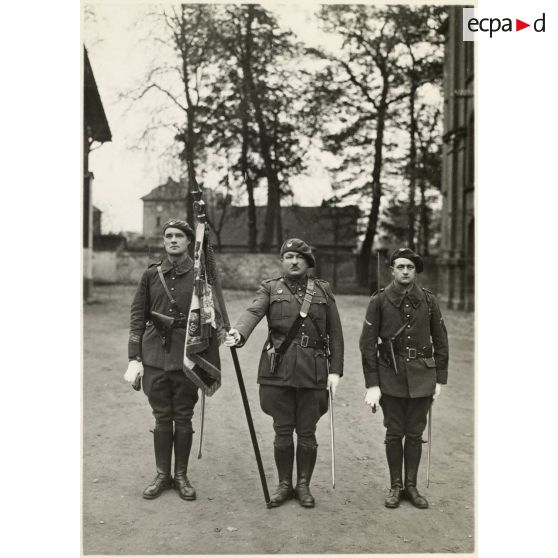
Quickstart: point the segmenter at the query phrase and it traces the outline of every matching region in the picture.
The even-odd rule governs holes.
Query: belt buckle
[[[412,359],[416,359],[417,357],[417,352],[416,348],[408,348],[408,358]]]
[[[309,338],[306,334],[302,334],[301,337],[301,341],[300,346],[304,348],[308,347],[308,344]]]

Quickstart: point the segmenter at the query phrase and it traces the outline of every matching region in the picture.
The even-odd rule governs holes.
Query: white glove
[[[365,397],[365,403],[369,405],[373,410],[379,406],[379,402],[381,395],[381,391],[379,386],[374,386],[367,389]]]
[[[327,389],[331,390],[332,399],[335,398],[337,387],[339,383],[340,377],[340,375],[335,373],[330,373],[329,375],[328,373],[327,385]]]
[[[143,377],[144,369],[142,363],[134,359],[129,362],[128,367],[124,375],[125,381],[131,384],[135,382],[138,376]]]
[[[432,397],[434,401],[439,395],[440,395],[441,391],[442,384],[438,383],[436,383],[435,392],[433,396]]]
[[[233,347],[239,343],[241,339],[241,336],[239,332],[235,328],[231,328],[225,337],[225,343],[224,341],[225,346],[229,347]]]

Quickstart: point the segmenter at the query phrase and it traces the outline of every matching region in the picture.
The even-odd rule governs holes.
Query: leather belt
[[[299,337],[295,338],[294,343],[299,345],[304,348],[308,347],[313,348],[325,349],[324,344],[322,340],[316,338],[312,338],[304,334]]]
[[[173,321],[171,325],[170,324],[169,329],[181,328],[185,329],[187,326],[187,318],[170,318],[174,320]],[[154,325],[153,321],[149,319],[146,323],[146,326],[153,325]]]
[[[412,347],[407,347],[404,349],[400,350],[397,354],[402,357],[410,359],[423,358],[431,358],[433,355],[432,348],[424,350],[418,350]]]

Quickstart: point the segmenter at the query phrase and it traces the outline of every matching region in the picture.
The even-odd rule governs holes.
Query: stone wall
[[[281,272],[280,262],[277,254],[219,253],[217,257],[223,288],[237,290],[256,290],[263,280],[279,276]],[[93,273],[95,282],[102,283],[137,284],[143,271],[151,264],[161,259],[164,254],[156,252],[143,252],[122,251],[118,252],[94,252]],[[351,254],[338,254],[336,258],[331,254],[321,254],[317,259],[316,275],[330,282],[336,293],[355,294],[368,294],[375,289],[376,265],[375,257],[371,263],[370,276],[373,278],[371,288],[360,288],[356,283],[356,265],[355,256]],[[420,284],[436,294],[438,290],[438,278],[439,266],[434,258],[426,258],[425,263],[425,271],[417,277]],[[392,280],[388,264],[382,260],[380,285],[384,287]]]

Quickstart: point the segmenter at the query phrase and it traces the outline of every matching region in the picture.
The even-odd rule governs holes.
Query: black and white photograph
[[[82,200],[81,542],[83,555],[173,555],[360,554],[364,555],[475,554],[477,549],[475,278],[476,209],[475,174],[476,42],[463,40],[462,6],[443,2],[374,3],[283,2],[239,3],[122,2],[98,0],[81,5],[83,171]]]

